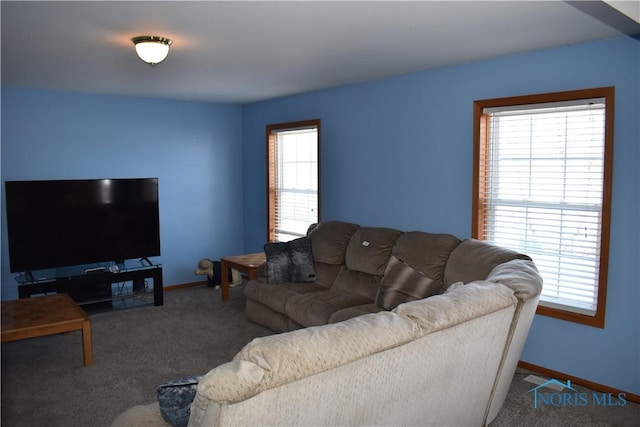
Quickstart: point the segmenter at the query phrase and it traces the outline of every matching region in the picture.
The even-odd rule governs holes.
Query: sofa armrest
[[[454,283],[460,281],[464,283],[469,283],[476,280],[486,280],[489,273],[497,266],[514,259],[531,260],[529,256],[504,248],[493,245],[481,240],[471,239],[466,239],[455,248],[451,253],[445,267],[444,276],[445,288]]]
[[[501,264],[495,267],[489,274],[486,280],[491,282],[500,283],[512,289],[516,297],[520,300],[528,300],[539,296],[542,290],[543,281],[533,261],[520,259],[514,259]]]

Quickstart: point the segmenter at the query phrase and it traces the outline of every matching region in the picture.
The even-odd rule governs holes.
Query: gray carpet
[[[81,335],[77,332],[2,344],[2,358],[1,423],[3,427],[41,426],[56,427],[107,427],[122,411],[134,405],[150,403],[156,400],[155,388],[163,382],[180,376],[205,373],[213,367],[230,360],[251,338],[272,334],[269,330],[245,320],[242,287],[232,288],[230,302],[222,304],[219,291],[203,286],[165,292],[165,306],[138,308],[92,315],[94,365],[90,367],[82,366]],[[631,426],[640,423],[640,405],[629,403],[623,407],[542,408],[534,409],[531,390],[536,385],[523,381],[525,375],[521,370],[516,376],[504,407],[490,427],[517,426]]]
[[[94,364],[88,368],[83,366],[80,331],[71,333],[2,344],[2,369],[1,422],[3,427],[33,426],[88,427],[109,426],[119,413],[133,405],[154,402],[156,387],[163,382],[183,375],[204,374],[214,367],[230,360],[251,338],[272,334],[270,330],[247,321],[244,312],[244,299],[240,288],[232,288],[230,302],[223,304],[220,300],[220,293],[212,288],[202,286],[166,292],[164,296],[165,304],[159,307],[145,307],[91,315]]]

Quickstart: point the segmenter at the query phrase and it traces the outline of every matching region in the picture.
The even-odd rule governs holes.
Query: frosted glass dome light
[[[170,45],[172,44],[172,40],[159,36],[140,36],[132,38],[132,42],[134,43],[137,55],[145,62],[153,66],[165,60],[169,52]]]

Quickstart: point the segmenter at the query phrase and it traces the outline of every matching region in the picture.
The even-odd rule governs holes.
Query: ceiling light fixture
[[[172,40],[161,36],[139,36],[131,39],[135,46],[136,52],[140,59],[152,66],[152,67],[161,62],[167,57]]]

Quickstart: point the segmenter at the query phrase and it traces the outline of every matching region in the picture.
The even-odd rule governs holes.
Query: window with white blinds
[[[268,240],[284,242],[306,235],[307,230],[310,225],[319,221],[319,121],[301,122],[278,125],[271,125],[267,127],[268,148],[269,192],[269,201]]]
[[[503,105],[488,103],[476,105],[479,122],[478,160],[474,223],[477,237],[531,256],[539,270],[544,282],[540,305],[569,312],[580,317],[599,318],[593,324],[603,323],[608,249],[610,169],[611,142],[607,129],[609,102],[606,95],[576,99],[583,91],[566,92],[568,99],[561,99],[560,94],[549,94],[552,101],[547,101],[544,94],[526,98],[527,103],[519,104],[513,99]]]

